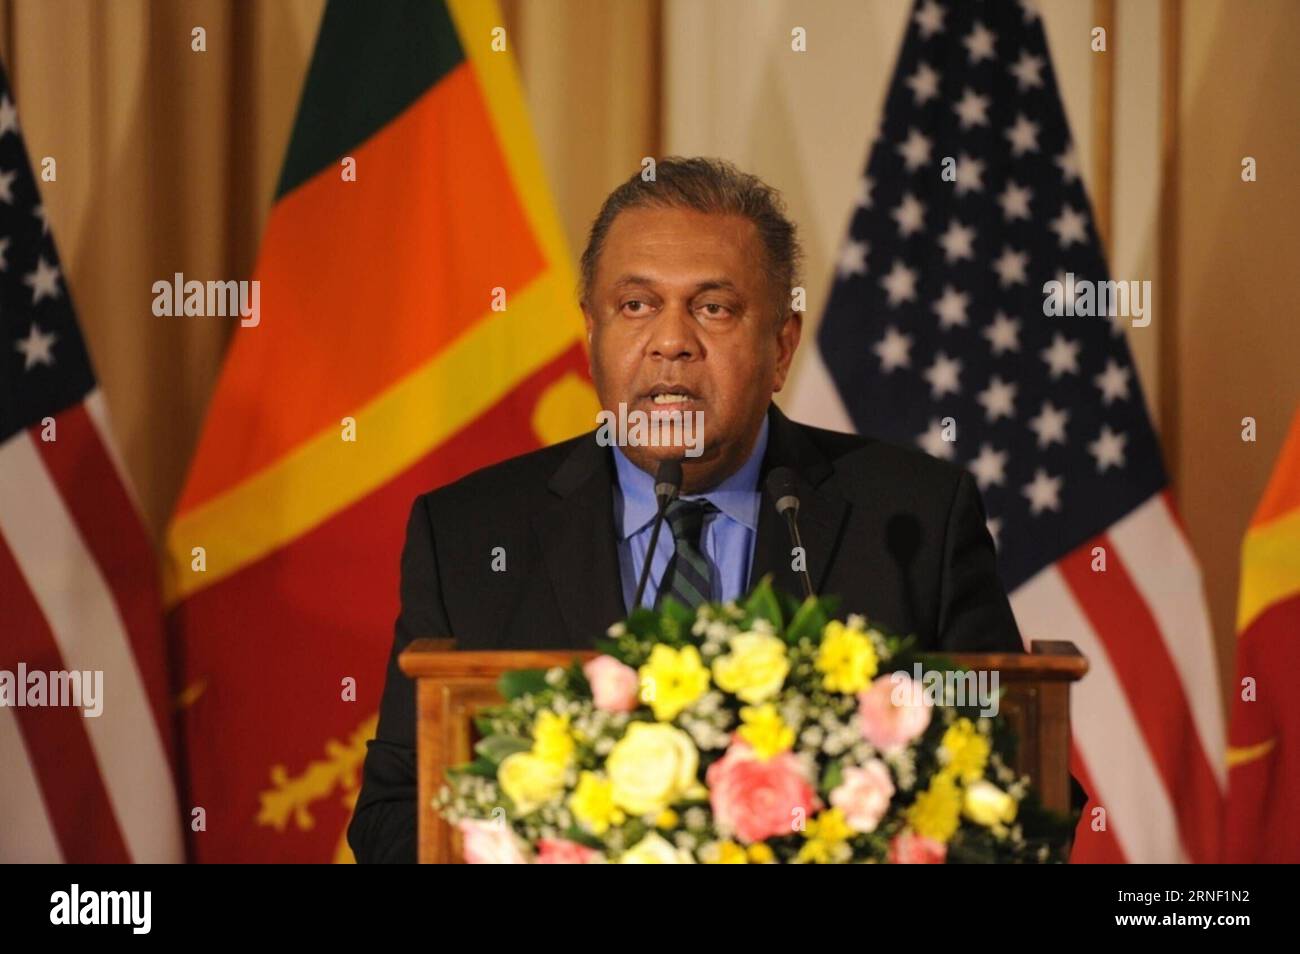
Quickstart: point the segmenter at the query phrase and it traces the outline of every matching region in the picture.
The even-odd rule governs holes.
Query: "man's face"
[[[706,489],[737,470],[751,452],[772,394],[782,388],[800,335],[800,316],[796,313],[778,328],[761,240],[753,223],[742,216],[706,214],[691,210],[650,208],[622,211],[611,225],[598,263],[585,314],[592,375],[602,408],[617,415],[620,403],[629,411],[703,412],[703,453],[683,459],[684,492]],[[626,446],[622,450],[640,468],[654,474],[660,460],[682,456],[682,447]]]

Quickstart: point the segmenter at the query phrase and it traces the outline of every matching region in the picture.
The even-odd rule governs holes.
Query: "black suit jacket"
[[[375,739],[369,743],[361,791],[347,835],[358,862],[416,861],[415,687],[398,667],[397,656],[414,637],[453,636],[460,649],[587,648],[613,622],[626,616],[618,561],[613,502],[616,474],[610,448],[597,445],[593,433],[494,465],[418,498],[412,507],[401,564],[401,604]],[[899,633],[916,633],[925,648],[959,651],[1020,651],[1021,640],[996,569],[995,553],[977,488],[968,472],[910,449],[791,422],[773,404],[760,488],[770,468],[783,465],[794,471],[800,503],[799,523],[813,585],[818,591],[840,595],[842,613],[860,613]],[[772,572],[775,585],[794,595],[800,592],[786,529],[771,500],[764,493],[749,583]],[[493,553],[504,549],[505,571],[493,570]]]

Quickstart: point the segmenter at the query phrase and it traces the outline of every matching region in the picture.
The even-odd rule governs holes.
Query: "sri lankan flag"
[[[1300,697],[1293,682],[1300,669],[1300,414],[1298,410],[1269,484],[1247,532],[1243,545],[1238,617],[1238,673],[1229,739],[1229,782],[1224,857],[1227,862],[1300,863]]]
[[[595,399],[588,381],[570,257],[547,190],[497,4],[480,0],[330,1],[326,7],[256,269],[261,295],[261,323],[235,332],[168,538],[168,591],[180,668],[189,811],[201,807],[205,829],[189,834],[193,861],[352,860],[343,835],[358,788],[366,741],[373,733],[398,604],[399,558],[408,508],[418,494],[490,463],[578,433],[594,423]]]

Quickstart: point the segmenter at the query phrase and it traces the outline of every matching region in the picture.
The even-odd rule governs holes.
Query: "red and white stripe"
[[[16,672],[20,660],[31,670],[102,670],[103,713],[95,719],[69,708],[0,708],[0,819],[0,861],[183,861],[182,823],[176,791],[170,703],[154,554],[111,448],[101,396],[96,391],[83,403],[56,416],[57,440],[44,442],[37,426],[0,445],[0,553],[0,624],[10,637],[3,644],[0,668]]]
[[[1215,657],[1199,570],[1164,493],[1154,496],[1110,528],[1015,590],[1010,599],[1024,639],[1070,639],[1089,659],[1090,671],[1072,692],[1073,769],[1090,794],[1073,856],[1073,861],[1202,862],[1217,860],[1224,780],[1225,736]],[[1104,831],[1092,831],[1093,810],[1104,809]],[[1105,550],[1105,571],[1093,570],[1095,547]]]

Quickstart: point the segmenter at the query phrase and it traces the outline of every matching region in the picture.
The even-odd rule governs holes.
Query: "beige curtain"
[[[0,46],[33,164],[53,156],[58,180],[41,184],[44,203],[94,364],[113,417],[117,439],[151,529],[159,533],[179,492],[231,326],[221,319],[167,319],[152,315],[152,283],[179,271],[199,279],[243,277],[251,271],[322,6],[322,0],[263,3],[64,0],[6,0],[0,3]],[[192,29],[205,29],[206,52],[192,51]]]
[[[199,280],[246,277],[252,271],[325,0],[184,0],[0,0],[0,47],[33,163],[51,155],[57,162],[57,181],[42,184],[44,202],[96,369],[113,417],[117,439],[150,528],[159,537],[181,488],[232,324],[221,319],[157,318],[151,313],[152,283],[179,271]],[[657,148],[659,0],[505,0],[500,7],[521,69],[542,154],[575,256],[600,198]],[[194,52],[192,30],[204,28],[206,52]]]

